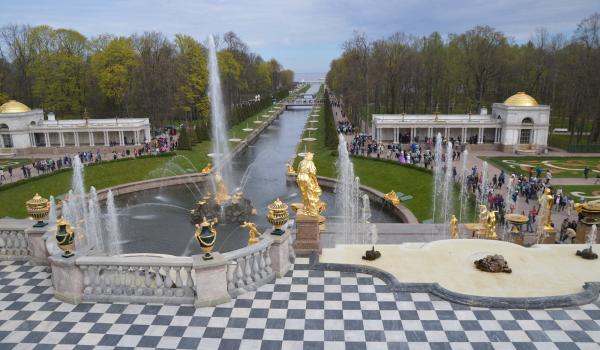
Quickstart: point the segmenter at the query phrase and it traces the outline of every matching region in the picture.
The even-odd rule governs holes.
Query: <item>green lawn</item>
[[[412,195],[413,199],[402,203],[412,211],[420,222],[431,218],[432,184],[432,175],[427,171],[407,166],[402,166],[393,162],[384,161],[359,157],[353,157],[356,175],[360,177],[361,183],[385,193],[392,190]],[[313,142],[300,141],[297,152],[304,152],[305,146],[308,151],[314,153],[314,159],[318,175],[334,178],[337,176],[335,164],[337,160],[337,150],[332,150],[324,146],[324,109],[323,105],[320,112],[319,123],[308,123],[313,127],[318,127],[317,131],[311,132],[311,136],[318,139]],[[301,158],[296,157],[294,164],[295,170]],[[307,137],[309,132],[305,132],[303,137]]]
[[[551,134],[550,133],[548,142],[549,146],[563,149],[567,149],[569,145],[569,141],[570,135],[558,134]],[[589,144],[588,140],[588,136],[586,135],[587,136],[583,136],[580,142],[577,142],[577,140],[575,136],[573,139],[573,144],[578,144],[587,145]]]
[[[583,177],[583,169],[587,165],[590,169],[600,171],[600,157],[487,157],[486,160],[498,168],[510,173],[514,172],[527,174],[530,166],[534,166],[541,165],[544,172],[541,176],[545,176],[545,170],[550,169],[553,177],[565,178],[578,177]],[[595,173],[590,171],[590,177],[594,177]]]
[[[563,190],[563,192],[572,197],[577,202],[585,201],[600,200],[600,185],[566,185],[562,186],[556,185],[558,186],[554,186]]]
[[[32,160],[30,159],[0,159],[0,168],[5,169],[9,166],[12,166],[13,169],[17,169],[26,164],[31,164]]]
[[[105,162],[85,168],[85,180],[86,186],[95,186],[97,190],[121,184],[159,177],[179,174],[190,170],[199,171],[211,160],[207,155],[212,147],[210,141],[206,141],[199,144],[194,145],[192,150],[186,151],[177,151],[175,156],[171,155],[156,157],[146,157],[116,161]],[[18,218],[23,218],[27,216],[24,203],[36,193],[38,193],[47,199],[51,195],[55,196],[66,193],[70,189],[72,170],[68,169],[62,171],[17,182],[5,187],[0,187],[0,217],[8,216]],[[246,133],[240,130],[246,127],[246,120],[230,129],[230,134],[242,139],[246,137]],[[181,166],[182,170],[177,167],[169,167],[169,172],[157,171],[163,167],[169,160]],[[257,125],[252,123],[256,116],[247,119],[251,125]],[[257,114],[260,118],[270,107]]]

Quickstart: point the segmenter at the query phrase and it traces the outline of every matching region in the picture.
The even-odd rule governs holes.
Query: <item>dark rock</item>
[[[581,250],[579,250],[576,252],[576,256],[580,256],[585,259],[591,260],[598,259],[598,254],[597,254],[593,252],[591,247],[589,247],[588,248]]]
[[[381,253],[380,252],[375,250],[373,245],[372,250],[367,250],[362,258],[362,259],[371,261],[374,260],[379,259],[377,258],[381,257]]]
[[[249,199],[241,197],[225,202],[222,207],[211,197],[200,202],[191,214],[191,221],[194,225],[202,222],[204,217],[210,220],[217,218],[219,222],[226,223],[242,223],[245,221],[249,221],[250,217],[254,215],[253,208]]]
[[[511,273],[512,271],[508,266],[507,262],[502,255],[489,255],[481,259],[475,261],[474,263],[477,269],[488,272],[492,272],[495,273],[500,272]]]

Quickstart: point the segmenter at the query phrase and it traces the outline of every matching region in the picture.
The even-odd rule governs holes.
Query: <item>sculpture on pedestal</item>
[[[248,245],[250,245],[254,244],[258,242],[258,237],[261,235],[256,226],[254,223],[244,221],[244,222],[241,226],[249,229],[249,236]]]
[[[74,233],[72,229],[70,224],[62,217],[57,221],[57,227],[55,237],[57,241],[59,248],[65,252],[61,256],[68,259],[74,255],[71,251],[74,249]]]
[[[201,248],[204,253],[203,260],[209,260],[213,259],[211,253],[215,242],[217,233],[214,224],[217,223],[217,219],[208,220],[204,216],[202,223],[196,225],[195,236]]]
[[[48,219],[48,217],[50,206],[48,199],[42,198],[37,192],[32,199],[25,202],[28,214],[32,220],[37,221],[32,227],[43,227],[48,224],[43,221]]]
[[[455,215],[452,215],[452,217],[450,223],[450,228],[451,238],[453,239],[457,239],[459,238],[458,231],[458,220]]]
[[[307,152],[304,157],[304,158],[300,163],[298,168],[297,183],[301,192],[303,203],[302,214],[315,217],[319,216],[322,207],[320,199],[322,191],[318,183],[316,175],[317,170],[313,160],[313,153]]]

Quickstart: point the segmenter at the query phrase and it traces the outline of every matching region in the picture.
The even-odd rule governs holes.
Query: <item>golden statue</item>
[[[288,163],[287,166],[287,174],[290,175],[295,175],[296,173],[296,171],[294,169],[292,164]]]
[[[209,163],[201,170],[201,174],[205,174],[205,175],[210,173],[212,170],[212,165],[213,164]]]
[[[486,205],[481,205],[481,208],[479,216],[479,222],[484,228],[487,224],[488,218],[488,215],[489,213]]]
[[[540,210],[540,219],[539,224],[544,226],[543,227],[544,232],[554,232],[554,229],[552,225],[552,219],[551,217],[552,213],[552,209],[554,202],[554,198],[552,195],[550,188],[546,188],[543,195],[539,198]]]
[[[215,173],[214,175],[214,179],[216,187],[215,201],[219,204],[220,204],[227,201],[231,198],[230,197],[227,193],[224,182],[222,177],[219,173]]]
[[[391,203],[396,206],[400,205],[400,200],[398,197],[396,192],[392,190],[384,195],[384,198]]]
[[[487,224],[486,222],[487,228],[487,232],[486,234],[487,238],[492,239],[497,239],[496,228],[496,211],[488,211]]]
[[[452,215],[452,217],[450,223],[450,228],[451,238],[453,239],[457,239],[459,238],[458,231],[458,220],[455,215]]]
[[[258,236],[260,236],[261,235],[256,226],[254,223],[244,221],[244,222],[241,226],[249,229],[249,237],[248,244],[250,245],[254,244],[258,242]]]
[[[304,157],[304,158],[300,163],[298,168],[297,183],[301,192],[303,203],[302,214],[308,216],[319,217],[320,209],[324,207],[321,205],[320,196],[322,192],[316,177],[316,167],[313,161],[313,153],[307,152]]]

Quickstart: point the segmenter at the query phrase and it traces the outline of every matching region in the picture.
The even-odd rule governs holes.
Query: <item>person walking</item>
[[[587,166],[586,165],[583,172],[584,174],[584,178],[587,180],[589,177],[590,168]]]

